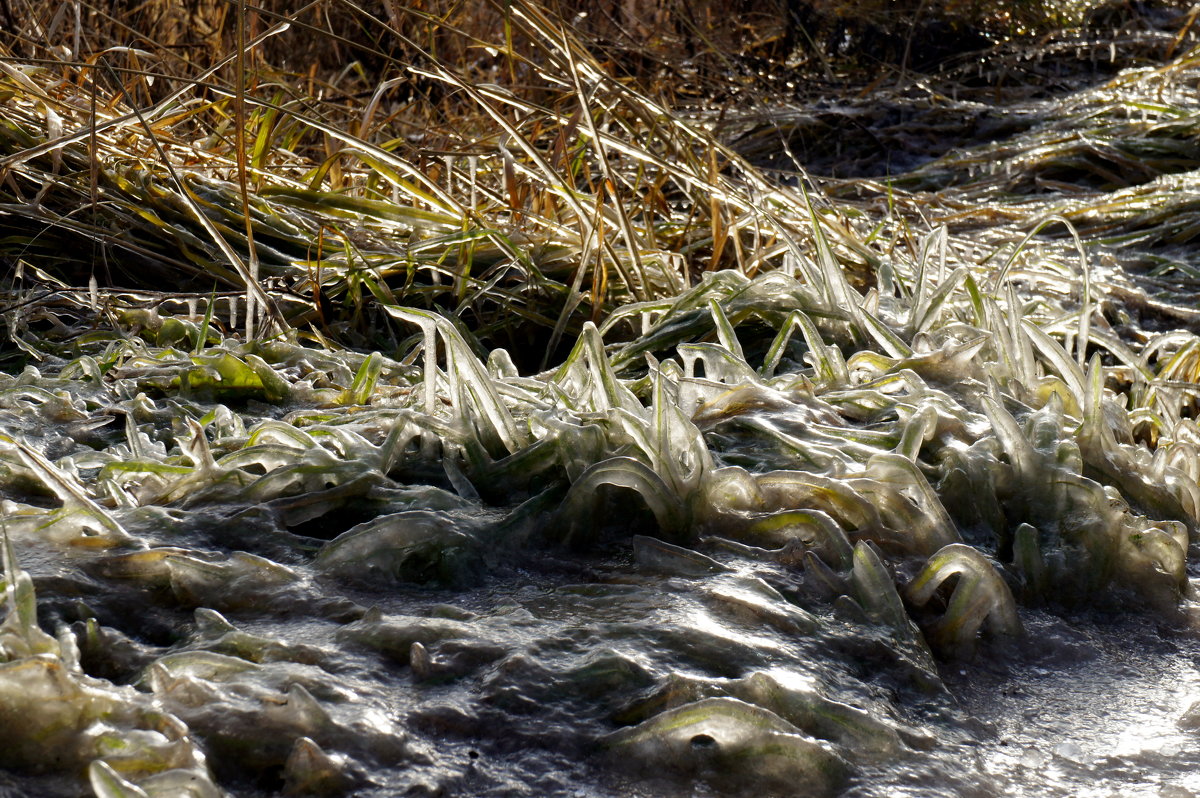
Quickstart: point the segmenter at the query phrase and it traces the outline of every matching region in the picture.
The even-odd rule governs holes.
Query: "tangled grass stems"
[[[794,240],[817,217],[798,218],[795,196],[765,206],[753,199],[770,189],[749,167],[707,134],[614,80],[566,30],[555,30],[546,16],[533,6],[519,6],[512,20],[522,23],[521,33],[540,46],[560,75],[546,75],[567,90],[554,104],[578,109],[560,111],[473,83],[425,53],[434,70],[412,73],[436,76],[464,93],[505,132],[517,151],[501,145],[496,155],[447,156],[444,181],[433,182],[412,160],[389,152],[400,140],[382,148],[295,108],[246,97],[245,102],[267,112],[258,120],[253,161],[264,166],[270,161],[269,128],[280,115],[287,115],[304,127],[341,143],[318,169],[304,178],[315,182],[345,172],[347,158],[360,158],[363,198],[396,202],[399,193],[410,197],[414,211],[422,206],[454,217],[453,227],[465,233],[463,241],[448,240],[424,257],[424,248],[384,249],[370,254],[395,260],[405,271],[404,289],[437,295],[442,272],[453,281],[452,295],[463,313],[468,295],[485,302],[515,282],[507,297],[524,303],[546,301],[556,306],[590,302],[584,313],[599,321],[629,295],[638,300],[678,292],[686,275],[724,265],[732,252],[740,268],[771,268],[760,259],[751,266],[739,255],[750,247],[743,231],[754,227],[756,253],[772,252],[772,241],[762,241],[762,230],[775,232],[795,251]],[[245,275],[234,275],[244,262],[264,261],[265,277],[275,276],[293,291],[326,298],[325,316],[338,304],[353,306],[352,342],[362,343],[375,313],[363,318],[353,285],[362,278],[349,263],[300,261],[295,253],[305,242],[293,232],[283,252],[247,245],[255,230],[268,246],[282,231],[251,224],[252,234],[209,230],[205,235],[215,243],[194,254],[195,238],[182,247],[194,264],[209,260],[219,280],[246,285]],[[99,125],[80,125],[80,133],[40,145],[18,136],[3,164],[31,186],[49,184],[65,148],[86,134],[94,145],[110,141],[96,135],[131,118],[129,113]],[[250,223],[249,205],[240,212],[222,200],[204,217],[190,220],[164,219],[158,249],[181,245],[179,227],[205,226],[215,210],[229,222]],[[193,136],[204,131],[187,129],[215,113],[218,125],[207,137],[219,136],[223,104],[209,100],[176,120]],[[600,132],[591,115],[579,111],[589,103],[606,108],[624,131],[620,136]],[[572,155],[569,173],[563,173],[541,153],[553,154],[566,165],[567,143],[579,133],[593,144],[590,158],[581,150]],[[109,213],[110,186],[93,186],[90,171],[86,186],[94,213]],[[193,155],[219,170],[224,162],[241,187],[245,173],[236,151],[231,161],[215,160],[191,146]],[[278,217],[269,185],[280,181],[260,171],[258,204],[271,217]],[[471,199],[486,201],[482,207],[465,208],[441,186],[469,185]],[[549,275],[529,256],[528,243],[540,240],[550,247]],[[722,160],[753,180],[751,197],[739,182],[728,182],[717,162]],[[613,171],[607,149],[616,148],[637,170],[628,176]],[[829,221],[840,242],[869,262],[871,253]],[[193,88],[232,97],[239,108],[238,92],[201,79]],[[388,300],[397,293],[395,281],[366,278]],[[571,323],[569,314],[558,313],[550,337],[556,341]],[[379,104],[381,85],[358,126],[364,133]],[[706,250],[716,256],[715,261],[697,268],[671,252],[688,252],[686,260],[702,259]],[[496,102],[517,109],[524,119],[515,125],[497,110]],[[25,115],[29,129],[37,128],[43,115],[35,101]],[[380,226],[373,243],[384,244],[380,237],[420,233]],[[187,87],[169,94],[156,113],[178,101]],[[56,100],[56,119],[79,113]],[[50,170],[43,171],[29,162],[49,153]],[[190,197],[177,180],[174,192],[186,204]],[[540,317],[553,315],[534,309],[527,316],[536,326]],[[475,242],[487,240],[497,252],[480,252]],[[159,125],[147,142],[162,140],[167,131]],[[370,228],[380,223],[368,214],[357,222]],[[310,217],[307,236],[325,227]],[[619,244],[595,230],[618,231]],[[308,276],[321,273],[325,282],[317,289]],[[571,295],[570,284],[594,287]],[[724,248],[731,231],[737,231],[732,248]],[[453,161],[470,163],[466,175]],[[582,80],[596,86],[585,96]],[[641,130],[659,131],[639,141]],[[433,300],[443,307],[451,304],[448,297]],[[654,220],[652,224],[634,225],[634,219]],[[586,273],[596,266],[599,272],[589,281]],[[605,275],[611,271],[616,279],[611,286]],[[263,44],[266,33],[247,49]],[[267,32],[278,35],[282,22]],[[174,139],[171,147],[190,146]],[[106,173],[94,177],[107,183]],[[457,251],[444,245],[460,243]],[[424,280],[412,281],[423,270]],[[324,204],[336,202],[330,193]]]

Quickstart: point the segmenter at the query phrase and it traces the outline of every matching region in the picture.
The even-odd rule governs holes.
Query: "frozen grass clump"
[[[8,534],[3,534],[5,607],[0,629],[0,731],[3,767],[37,774],[86,769],[97,795],[168,796],[186,794],[204,798],[221,794],[210,773],[204,752],[195,744],[187,726],[140,693],[85,674],[81,668],[79,648],[73,633],[64,626],[56,637],[45,633],[38,625],[33,581],[17,562]]]

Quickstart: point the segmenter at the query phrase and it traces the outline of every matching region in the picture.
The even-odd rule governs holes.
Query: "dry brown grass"
[[[8,207],[1,255],[10,281],[37,268],[67,287],[102,286],[193,291],[242,290],[273,324],[299,326],[355,346],[380,345],[381,305],[414,305],[454,313],[491,344],[538,349],[572,338],[585,320],[601,321],[624,303],[671,297],[706,273],[730,267],[752,276],[822,247],[813,220],[825,227],[832,255],[856,286],[870,286],[875,256],[815,185],[765,206],[760,199],[775,188],[722,142],[714,124],[724,112],[711,102],[735,84],[757,93],[755,71],[829,76],[831,58],[859,79],[871,35],[887,37],[893,74],[918,60],[916,32],[926,19],[976,32],[1058,23],[1041,3],[853,2],[614,0],[605,3],[315,0],[302,6],[273,0],[244,7],[245,56],[238,60],[239,3],[5,0],[0,10],[12,23],[0,31],[0,90],[10,95],[0,127],[0,193]]]

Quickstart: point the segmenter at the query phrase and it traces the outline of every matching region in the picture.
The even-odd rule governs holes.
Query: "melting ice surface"
[[[131,683],[188,725],[220,785],[236,794],[471,795],[790,795],[799,782],[808,794],[863,796],[1063,795],[1186,796],[1197,788],[1196,724],[1186,711],[1200,696],[1196,641],[1136,619],[1022,613],[1029,639],[981,661],[943,665],[945,688],[896,647],[892,635],[833,609],[786,566],[742,557],[710,544],[707,574],[684,552],[641,554],[621,540],[589,554],[552,552],[497,562],[452,588],[332,583],[303,564],[304,545],[255,514],[217,520],[207,511],[176,518],[192,530],[177,535],[165,569],[131,561],[137,554],[92,560],[77,570],[34,546],[23,549],[45,613],[67,619],[84,602],[102,623],[94,641],[78,619],[83,669],[118,684]],[[296,581],[275,581],[248,599],[219,569],[209,584],[189,570],[182,590],[169,559],[195,556],[229,525],[243,524],[243,539],[271,540],[274,557],[294,545]],[[58,772],[41,777],[20,766],[0,779],[19,794],[77,795],[77,783]],[[6,693],[0,711],[11,711],[15,697]]]

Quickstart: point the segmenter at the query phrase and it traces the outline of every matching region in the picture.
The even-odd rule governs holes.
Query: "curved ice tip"
[[[343,757],[326,753],[315,741],[308,737],[300,737],[295,742],[284,767],[285,796],[334,796],[346,794],[353,785],[354,779],[346,770],[346,764]]]
[[[429,679],[433,674],[433,662],[432,657],[425,646],[421,642],[417,641],[412,643],[409,654],[410,666],[415,678],[422,681]]]
[[[285,703],[282,709],[282,714],[290,721],[312,732],[317,732],[328,728],[334,723],[328,713],[305,687],[299,684],[292,684],[287,690]]]
[[[229,632],[236,631],[236,627],[217,611],[204,607],[200,607],[193,612],[197,630],[200,634],[206,636],[219,636]]]
[[[96,798],[149,798],[149,794],[136,785],[120,776],[111,766],[100,760],[95,760],[88,766],[88,778]]]

